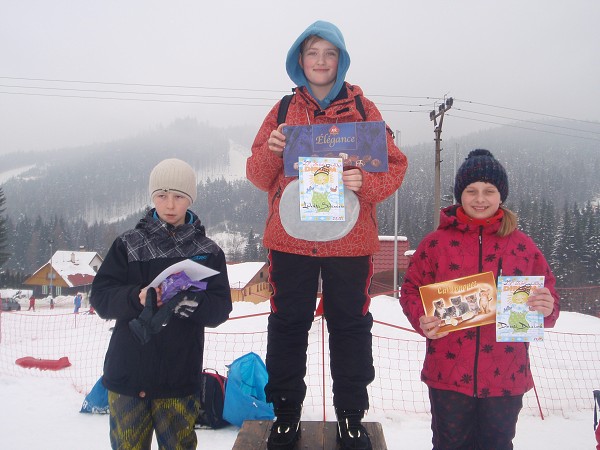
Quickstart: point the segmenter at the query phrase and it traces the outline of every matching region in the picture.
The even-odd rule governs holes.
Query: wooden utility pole
[[[443,121],[445,112],[452,108],[453,98],[449,98],[444,101],[446,102],[438,106],[438,111],[432,110],[430,113],[430,120],[432,120],[434,124],[435,141],[436,145],[435,154],[435,168],[434,191],[434,225],[433,229],[436,230],[439,224],[439,220],[441,197],[441,177],[440,173],[441,159],[441,137]],[[438,116],[440,118],[439,125],[437,121]]]

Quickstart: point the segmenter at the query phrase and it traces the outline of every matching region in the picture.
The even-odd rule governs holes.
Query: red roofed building
[[[374,274],[370,291],[371,295],[386,294],[392,296],[394,291],[399,289],[394,289],[394,258],[395,236],[379,236],[380,245],[380,249],[374,256]],[[409,250],[409,243],[407,238],[402,236],[397,236],[398,278],[398,285],[401,281],[410,261],[410,257],[406,254]]]
[[[75,295],[78,292],[88,292],[97,271],[103,260],[96,252],[76,251],[56,251],[48,262],[34,273],[32,276],[25,280],[24,284],[38,287],[34,289],[34,295],[41,297],[49,295],[54,297],[59,296]]]
[[[228,279],[230,284],[232,300],[233,302],[240,301],[248,301],[256,304],[262,302],[269,300],[271,293],[271,287],[267,280],[269,276],[267,263],[263,262],[243,262],[245,263],[227,264]]]

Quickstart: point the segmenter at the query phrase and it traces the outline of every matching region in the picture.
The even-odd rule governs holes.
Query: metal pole
[[[440,174],[441,159],[440,155],[441,151],[441,127],[443,119],[443,113],[440,120],[440,125],[435,128],[435,140],[436,144],[435,155],[435,170],[434,193],[434,213],[433,222],[434,224],[433,229],[436,230],[439,224],[440,204],[440,194],[441,190],[440,185],[441,185]]]
[[[322,382],[322,392],[323,422],[326,422],[326,398],[325,391],[326,393],[325,376],[325,353],[324,340],[325,332],[324,330],[325,326],[324,321],[325,323],[324,315],[319,318],[320,322],[321,332],[321,360]],[[320,302],[323,296],[319,300]]]
[[[393,288],[394,298],[398,298],[398,232],[398,195],[399,188],[395,191],[394,200],[394,248],[393,279]],[[400,147],[400,143],[401,131],[396,129],[396,144],[399,149]]]
[[[50,263],[50,279],[49,288],[51,300],[52,302],[53,296],[53,248],[52,246],[53,242],[51,238],[49,241],[51,254]]]
[[[456,175],[457,167],[457,157],[458,147],[458,143],[456,143],[455,146],[454,156],[453,171],[453,179],[452,177],[453,181]],[[452,190],[452,194],[454,199],[454,202],[452,203],[456,204],[458,199],[454,198],[454,190]]]

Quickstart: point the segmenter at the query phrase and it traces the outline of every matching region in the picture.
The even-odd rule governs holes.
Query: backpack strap
[[[357,95],[353,98],[355,98],[355,105],[357,110],[360,114],[364,122],[365,120],[366,122],[366,114],[360,95]]]
[[[281,99],[280,104],[278,109],[277,120],[277,124],[279,125],[285,122],[289,105],[294,95],[295,94],[288,94]],[[361,116],[363,121],[366,121],[366,113],[360,95],[357,95],[354,97],[355,101],[355,105],[357,110]]]
[[[278,111],[277,120],[277,124],[280,125],[285,122],[289,105],[292,99],[294,94],[289,94],[284,96],[281,100]]]

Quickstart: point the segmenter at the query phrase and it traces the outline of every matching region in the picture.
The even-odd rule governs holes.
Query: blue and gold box
[[[366,171],[373,172],[387,172],[388,168],[386,129],[384,121],[376,122],[355,122],[294,126],[285,126],[282,131],[286,137],[286,143],[283,155],[285,176],[298,176],[298,165],[299,157],[313,157],[342,158],[344,167],[359,167]]]

